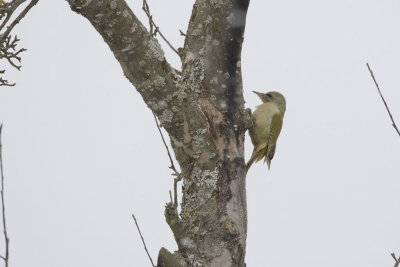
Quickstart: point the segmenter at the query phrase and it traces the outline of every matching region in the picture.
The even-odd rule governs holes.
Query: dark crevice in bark
[[[246,21],[246,17],[249,1],[233,1],[232,5],[233,5],[230,16],[232,16],[234,22],[231,23],[229,32],[230,40],[227,44],[227,67],[230,78],[227,85],[227,96],[229,105],[228,116],[232,123],[237,125],[241,118],[234,114],[242,110],[243,98],[241,74],[241,53]]]

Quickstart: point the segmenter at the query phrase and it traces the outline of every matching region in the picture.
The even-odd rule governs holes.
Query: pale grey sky
[[[400,253],[400,139],[394,130],[365,65],[370,62],[394,116],[400,125],[400,2],[396,0],[339,0],[333,1],[307,0],[253,1],[249,8],[242,60],[246,106],[253,109],[260,101],[251,91],[279,90],[287,97],[287,113],[270,172],[264,164],[253,165],[247,179],[248,213],[247,267],[303,267],[361,267],[394,266],[390,252]],[[4,123],[3,138],[8,228],[11,241],[11,267],[69,267],[150,266],[130,214],[134,212],[138,219],[152,256],[156,260],[160,246],[176,249],[172,234],[164,219],[164,205],[169,199],[168,191],[172,186],[168,159],[150,112],[139,95],[123,75],[119,65],[100,36],[84,18],[72,12],[64,0],[41,0],[16,29],[22,46],[30,49],[23,54],[22,72],[9,71],[7,77],[18,84],[13,88],[0,87],[0,121]],[[193,0],[148,0],[154,17],[164,33],[176,47],[182,46],[183,40],[177,29],[186,30]],[[141,9],[142,0],[130,0],[130,4],[146,25],[147,21]],[[174,66],[179,67],[178,57],[162,42],[168,59]],[[250,157],[252,146],[247,138],[246,155]]]

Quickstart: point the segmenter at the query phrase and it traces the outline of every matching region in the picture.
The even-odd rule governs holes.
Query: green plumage
[[[286,108],[286,104],[284,96],[277,92],[270,92],[265,94],[254,92],[260,97],[264,104],[259,105],[253,113],[252,118],[253,125],[249,130],[249,132],[254,148],[252,155],[246,166],[246,172],[254,162],[257,162],[264,157],[269,169],[270,165],[275,153],[277,140],[282,128],[283,119]]]

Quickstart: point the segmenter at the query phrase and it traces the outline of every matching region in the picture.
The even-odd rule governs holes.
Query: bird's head
[[[280,108],[284,113],[286,109],[286,102],[284,97],[281,93],[274,91],[273,91],[266,93],[262,93],[254,91],[253,92],[258,95],[263,102],[263,103],[268,102],[273,102],[278,105],[279,109]]]

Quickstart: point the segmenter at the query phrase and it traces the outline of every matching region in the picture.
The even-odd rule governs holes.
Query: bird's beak
[[[256,91],[252,91],[260,97],[263,96],[261,95],[263,94]]]

